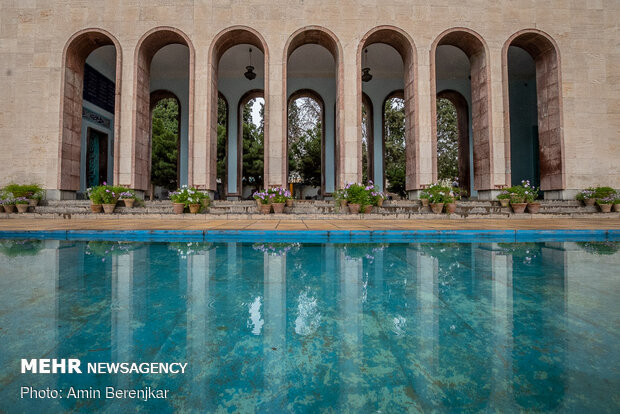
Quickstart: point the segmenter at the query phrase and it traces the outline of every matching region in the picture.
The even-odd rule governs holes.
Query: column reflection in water
[[[209,304],[211,296],[210,277],[215,274],[216,256],[216,249],[210,247],[207,251],[203,249],[186,257],[187,272],[186,319],[187,317],[186,340],[187,345],[186,352],[187,371],[185,377],[187,378],[185,386],[187,390],[185,394],[190,398],[189,407],[202,407],[211,409],[212,397],[209,391],[211,381],[215,378],[217,373],[209,370],[212,353],[216,351],[210,344],[212,339],[208,337],[211,332],[209,324]]]
[[[360,370],[362,339],[362,283],[363,261],[361,257],[349,256],[347,251],[342,248],[339,252],[340,296],[340,324],[341,342],[339,368],[340,380],[339,405],[343,411],[349,411],[360,403],[354,399],[364,399],[363,391],[359,387],[363,382]]]
[[[407,249],[407,262],[411,267],[411,272],[416,284],[416,297],[417,309],[415,310],[418,336],[417,343],[418,359],[421,371],[414,378],[414,389],[421,399],[423,406],[428,407],[428,405],[435,406],[439,403],[436,398],[437,394],[433,382],[430,378],[437,376],[438,344],[437,285],[438,262],[437,258],[422,253],[420,244],[411,244]]]
[[[288,355],[286,333],[287,310],[286,305],[286,286],[287,282],[286,265],[286,254],[281,255],[264,252],[264,334],[263,349],[264,361],[263,365],[264,385],[264,390],[262,411],[277,412],[288,404],[288,380],[287,359]]]
[[[557,255],[554,249],[544,248],[542,243],[515,243],[505,248],[512,255],[513,271],[513,324],[512,383],[514,399],[520,409],[532,409],[544,411],[557,410],[561,405],[564,395],[566,382],[565,361],[565,278],[565,266],[556,266],[558,259],[563,262],[563,254]]]
[[[487,381],[492,385],[490,390],[489,403],[493,409],[501,411],[514,406],[512,394],[512,383],[511,379],[512,365],[513,323],[513,274],[512,256],[496,243],[480,243],[475,250],[475,266],[477,277],[483,280],[490,275],[491,291],[491,300],[489,312],[492,316],[490,329],[487,333],[490,341],[489,345],[493,352],[490,356],[490,375]]]

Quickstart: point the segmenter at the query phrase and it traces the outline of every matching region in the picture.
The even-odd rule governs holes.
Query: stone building
[[[383,104],[388,97],[403,97],[406,123],[406,188],[411,196],[437,178],[436,99],[444,96],[457,107],[459,128],[459,175],[481,199],[492,197],[499,188],[528,177],[539,183],[547,198],[569,198],[586,185],[620,186],[620,33],[620,2],[613,0],[566,1],[500,0],[432,1],[412,0],[352,1],[286,0],[207,1],[193,0],[1,0],[0,7],[0,186],[12,182],[37,182],[46,187],[48,198],[74,198],[95,178],[143,191],[149,190],[151,161],[151,109],[160,98],[173,97],[180,103],[179,182],[211,190],[216,189],[217,97],[224,97],[228,106],[227,195],[240,195],[239,107],[256,96],[264,97],[264,177],[266,186],[287,185],[287,103],[296,96],[310,96],[320,101],[323,122],[321,191],[327,195],[347,182],[362,180],[362,104],[369,111],[368,176],[383,184]],[[254,66],[255,80],[243,76],[249,65]],[[373,78],[363,83],[362,68],[369,68]]]

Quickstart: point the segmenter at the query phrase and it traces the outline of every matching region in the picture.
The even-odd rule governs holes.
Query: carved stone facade
[[[619,39],[620,3],[614,0],[533,2],[529,0],[469,1],[384,0],[380,1],[248,0],[243,2],[182,0],[104,1],[51,0],[47,2],[4,0],[0,12],[0,186],[13,182],[38,182],[47,189],[49,198],[71,197],[80,187],[83,66],[88,55],[99,46],[112,45],[116,52],[113,169],[114,182],[140,190],[148,190],[150,145],[149,67],[156,51],[167,44],[184,44],[189,50],[189,87],[186,176],[188,184],[215,190],[218,78],[218,61],[227,49],[238,44],[252,44],[264,54],[265,146],[265,185],[272,186],[287,184],[287,61],[296,48],[305,44],[320,44],[330,52],[336,65],[335,144],[335,187],[361,179],[362,49],[377,42],[392,46],[401,56],[404,68],[403,91],[406,119],[407,190],[412,194],[437,179],[435,105],[438,94],[436,50],[444,45],[461,49],[469,61],[473,185],[482,198],[491,196],[502,186],[511,184],[511,165],[520,161],[511,156],[508,48],[518,47],[529,53],[536,67],[540,185],[548,198],[571,198],[576,190],[593,185],[620,186],[620,58]]]

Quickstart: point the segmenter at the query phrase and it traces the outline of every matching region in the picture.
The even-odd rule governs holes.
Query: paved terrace
[[[538,230],[545,229],[549,230],[578,229],[590,230],[607,229],[620,229],[620,219],[617,214],[606,217],[600,214],[579,218],[549,218],[538,215],[526,214],[518,218],[514,217],[498,219],[457,219],[447,218],[411,220],[379,220],[367,219],[351,220],[334,218],[321,220],[313,219],[291,219],[281,220],[270,218],[234,219],[222,219],[207,215],[194,216],[186,214],[181,217],[159,218],[137,218],[126,215],[116,215],[109,217],[64,219],[60,218],[22,218],[0,219],[0,231],[67,230],[289,230],[293,231],[306,230],[490,230]]]

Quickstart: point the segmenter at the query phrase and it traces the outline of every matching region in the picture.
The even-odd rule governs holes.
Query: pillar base
[[[77,200],[77,191],[68,190],[46,189],[44,198],[48,200]]]
[[[581,190],[575,189],[565,189],[563,190],[552,190],[544,191],[544,200],[574,200],[577,194]]]
[[[496,189],[498,190],[480,190],[476,193],[478,193],[478,200],[491,201],[495,200],[502,190],[500,189]]]
[[[419,200],[420,196],[420,194],[425,190],[419,189],[415,189],[417,190],[408,190],[407,193],[407,199],[410,200]]]

